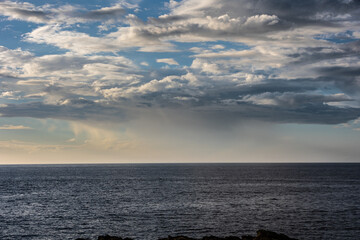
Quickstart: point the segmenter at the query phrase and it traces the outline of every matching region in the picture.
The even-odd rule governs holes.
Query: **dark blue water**
[[[254,234],[256,230],[263,228],[283,233],[301,239],[359,239],[360,233],[360,164],[193,164],[185,165],[87,165],[27,166],[0,166],[0,239],[74,239],[78,237],[94,237],[103,234],[107,234],[138,239],[155,239],[169,235],[183,234],[195,237],[213,234],[221,236],[232,235]]]

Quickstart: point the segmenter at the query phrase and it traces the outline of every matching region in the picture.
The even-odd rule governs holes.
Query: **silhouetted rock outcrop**
[[[256,237],[248,235],[245,235],[240,238],[235,236],[224,237],[208,236],[201,238],[202,239],[191,238],[184,236],[179,236],[175,237],[169,236],[166,238],[158,239],[161,240],[297,240],[293,238],[291,238],[283,234],[279,234],[271,231],[262,230],[258,230],[257,232],[257,236]]]
[[[97,240],[133,240],[130,238],[124,238],[124,239],[120,237],[106,235],[104,236],[99,236]]]
[[[175,237],[169,236],[166,238],[162,238],[158,240],[241,240],[241,238],[233,236],[225,237],[207,236],[204,237],[200,239],[192,238],[184,236],[177,236]]]
[[[206,236],[200,239],[187,237],[185,236],[174,236],[176,237],[169,236],[166,238],[161,238],[158,240],[296,240],[298,239],[291,238],[283,234],[279,234],[271,231],[262,230],[258,230],[257,232],[257,236],[256,237],[248,235],[245,235],[240,238],[240,237],[233,236],[223,237],[210,236]],[[113,236],[106,235],[104,236],[99,236],[97,240],[133,240],[130,238],[124,238]],[[89,239],[79,238],[75,240],[91,240]]]
[[[297,240],[293,238],[291,238],[283,234],[279,234],[271,231],[262,230],[258,230],[257,232],[257,236],[253,239],[256,240]]]
[[[134,239],[128,238],[123,238],[115,236],[103,235],[105,236],[100,236],[96,239],[99,240],[132,240]],[[78,238],[75,240],[91,240],[88,238]]]

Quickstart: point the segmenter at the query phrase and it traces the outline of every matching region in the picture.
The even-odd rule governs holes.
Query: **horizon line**
[[[142,162],[130,163],[132,162],[124,163],[112,163],[106,162],[108,163],[13,163],[9,164],[5,163],[5,164],[0,163],[0,166],[34,166],[55,165],[159,165],[163,164],[174,165],[185,164],[189,165],[202,164],[360,164],[360,162]]]

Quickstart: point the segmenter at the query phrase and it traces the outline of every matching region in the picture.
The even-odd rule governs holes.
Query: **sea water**
[[[201,237],[207,235],[227,236],[232,235],[254,234],[259,229],[265,229],[283,233],[295,238],[304,239],[359,239],[360,233],[360,164],[144,164],[120,165],[34,165],[0,166],[0,240],[13,239],[35,240],[48,239],[75,239],[81,237],[94,239],[99,235],[107,234],[138,239],[156,239],[170,235],[185,235],[193,237]]]

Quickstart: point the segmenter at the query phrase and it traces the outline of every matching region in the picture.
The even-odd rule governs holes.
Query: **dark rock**
[[[283,234],[279,234],[271,231],[262,230],[258,230],[257,232],[257,236],[252,240],[295,240],[297,239],[291,238]]]
[[[158,240],[199,240],[197,239],[191,238],[184,236],[177,236],[175,237],[169,236],[166,238],[161,238]]]
[[[261,230],[259,230],[256,237],[248,235],[245,235],[240,238],[235,236],[224,237],[208,236],[204,237],[201,239],[197,239],[184,236],[177,236],[175,237],[169,236],[166,238],[158,239],[161,240],[297,240],[292,238],[291,238],[283,234],[279,234],[271,231]]]
[[[226,239],[224,240],[242,240],[238,237],[234,236],[229,236],[224,238]]]
[[[283,234],[279,234],[271,231],[262,230],[258,230],[257,232],[257,236],[255,237],[249,235],[245,235],[240,238],[235,236],[222,237],[210,236],[206,236],[200,239],[193,238],[184,236],[174,236],[176,237],[169,236],[166,238],[161,238],[158,240],[296,240],[298,239],[291,238]],[[96,239],[99,240],[132,240],[134,239],[128,238],[124,238],[113,236],[106,235],[104,236],[100,236]],[[89,240],[91,239],[78,238],[75,240]]]
[[[242,240],[254,240],[255,237],[248,235],[243,235],[241,239]]]
[[[161,240],[241,240],[241,238],[234,236],[222,237],[210,236],[206,236],[201,239],[192,238],[184,236],[179,236],[173,237],[169,236],[166,238],[158,239]],[[254,237],[253,237],[249,240],[253,240]]]
[[[124,238],[124,239],[120,237],[106,235],[104,236],[100,236],[99,235],[98,240],[133,240],[130,238]]]
[[[238,237],[232,236],[230,236],[224,238],[213,236],[205,236],[207,237],[203,237],[202,240],[242,240]]]

